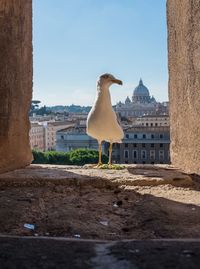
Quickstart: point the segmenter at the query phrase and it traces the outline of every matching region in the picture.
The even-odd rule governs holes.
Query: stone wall
[[[173,164],[189,172],[200,173],[200,0],[167,0],[168,31],[169,68],[169,84],[171,136],[171,156]]]
[[[29,111],[32,94],[32,0],[0,0],[0,172],[25,166],[31,162],[32,157],[29,145],[29,128],[28,111]]]
[[[0,0],[0,172],[26,166],[31,162],[32,157],[29,145],[29,126],[28,113],[30,106],[32,91],[32,0]],[[171,127],[171,155],[173,164],[188,171],[193,172],[200,173],[200,0],[167,0],[168,26],[169,71],[169,84]]]

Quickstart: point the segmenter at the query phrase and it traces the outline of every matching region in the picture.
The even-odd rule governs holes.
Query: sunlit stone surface
[[[200,133],[200,0],[168,0],[168,28],[169,62],[169,90],[171,126],[171,157],[173,164],[187,171],[200,173],[200,145],[199,141]]]
[[[32,92],[32,0],[0,0],[0,172],[10,170],[17,168],[23,167],[30,163],[32,158],[31,152],[29,146],[29,127],[28,114]]]

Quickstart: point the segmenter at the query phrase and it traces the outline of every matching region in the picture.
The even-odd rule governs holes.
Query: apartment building
[[[98,144],[96,140],[86,134],[86,127],[85,125],[81,126],[82,125],[75,125],[77,126],[69,127],[68,127],[62,130],[58,131],[56,137],[57,137],[56,144],[56,151],[58,151],[67,152],[72,150],[81,148],[88,149],[93,149],[98,150]]]
[[[45,134],[43,125],[42,125],[38,123],[35,122],[31,123],[31,128],[29,133],[30,139],[30,143],[31,149],[34,149],[44,151],[45,149]]]
[[[76,125],[75,124],[75,123],[71,121],[67,121],[59,122],[61,121],[57,121],[53,122],[47,122],[45,126],[45,150],[48,151],[52,150],[56,150],[56,132],[60,130],[64,129],[68,127]]]
[[[140,117],[139,117],[135,119],[135,125],[146,126],[169,126],[169,115],[145,115]]]
[[[135,126],[131,127],[128,127],[124,130],[125,136],[121,144],[113,144],[113,161],[116,163],[124,163],[129,164],[127,163],[144,164],[166,164],[170,163],[170,151],[169,153],[170,139],[169,126]],[[106,149],[108,153],[108,146],[107,144]]]

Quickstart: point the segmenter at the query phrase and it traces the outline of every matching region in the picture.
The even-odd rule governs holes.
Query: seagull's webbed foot
[[[101,162],[100,162],[98,164],[93,167],[94,168],[102,168],[100,167],[104,164]]]
[[[113,165],[111,162],[108,162],[108,168],[111,169],[112,169]]]

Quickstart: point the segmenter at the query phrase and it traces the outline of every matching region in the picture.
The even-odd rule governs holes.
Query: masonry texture
[[[167,0],[168,24],[168,39],[169,61],[169,87],[171,127],[171,158],[173,164],[189,172],[198,173],[200,172],[200,145],[199,141],[200,133],[200,0]]]
[[[16,169],[30,164],[32,157],[29,145],[29,128],[28,113],[30,106],[32,91],[32,0],[0,0],[0,109],[0,172]],[[169,60],[169,90],[170,100],[171,132],[171,155],[173,164],[189,172],[200,173],[200,168],[199,164],[200,156],[200,145],[199,141],[200,129],[200,60],[200,0],[167,0],[168,16],[168,38]]]
[[[0,0],[0,157],[0,172],[25,166],[31,162],[32,158],[31,152],[29,146],[29,126],[28,113],[30,106],[32,91],[32,0]]]

